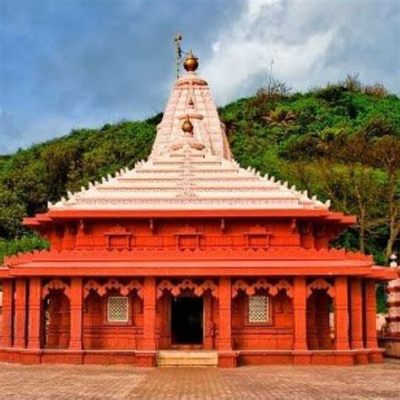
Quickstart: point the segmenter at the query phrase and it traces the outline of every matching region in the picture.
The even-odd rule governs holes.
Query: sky
[[[363,84],[381,82],[393,93],[400,94],[400,0],[62,0],[0,0],[0,154],[9,154],[21,148],[66,134],[72,129],[86,127],[100,127],[106,123],[147,118],[163,110],[175,77],[174,34],[179,31],[183,34],[182,49],[193,49],[200,59],[199,74],[209,82],[216,102],[221,106],[235,99],[253,94],[266,82],[270,74],[284,82],[295,91],[302,91],[324,84],[344,79],[347,73],[358,73]]]

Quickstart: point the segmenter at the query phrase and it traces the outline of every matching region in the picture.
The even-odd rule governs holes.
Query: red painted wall
[[[248,296],[241,294],[233,300],[232,308],[233,312],[232,321],[234,345],[235,349],[258,349],[281,350],[293,348],[293,310],[292,301],[282,292],[274,297],[270,297],[270,315],[269,322],[264,324],[253,324],[248,322]]]
[[[58,250],[65,249],[70,250],[74,248],[80,249],[101,248],[123,249],[136,247],[141,248],[194,248],[198,246],[202,248],[229,248],[283,246],[311,248],[329,247],[329,240],[334,237],[333,230],[320,222],[300,222],[292,218],[274,219],[261,218],[233,219],[208,218],[210,219],[160,219],[155,221],[147,219],[125,220],[97,220],[75,221],[54,227],[45,233],[49,239],[53,248]]]

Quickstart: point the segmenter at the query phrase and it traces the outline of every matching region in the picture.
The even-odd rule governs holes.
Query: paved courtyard
[[[351,367],[299,367],[279,366],[245,367],[234,369],[196,368],[174,368],[142,369],[126,366],[76,366],[54,365],[28,366],[0,363],[0,399],[75,399],[144,399],[148,400],[157,399],[167,400],[174,399],[196,400],[201,399],[243,399],[247,400],[258,399],[321,399],[400,399],[400,363],[388,362],[382,365],[374,365]]]

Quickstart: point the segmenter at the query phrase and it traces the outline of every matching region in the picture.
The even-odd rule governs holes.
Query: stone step
[[[196,350],[162,350],[157,352],[157,366],[162,367],[207,367],[212,366],[216,367],[218,364],[218,352],[214,351],[202,350],[194,351]]]

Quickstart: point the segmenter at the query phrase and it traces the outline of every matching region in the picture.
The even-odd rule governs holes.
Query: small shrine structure
[[[391,267],[397,269],[398,271],[399,278],[389,282],[387,286],[387,303],[388,313],[386,319],[386,324],[385,329],[380,338],[381,342],[386,349],[385,355],[400,359],[400,270],[397,261],[396,253],[391,256]]]
[[[377,345],[375,284],[379,281],[394,279],[395,271],[374,265],[372,258],[361,253],[332,248],[330,244],[343,230],[356,222],[355,217],[330,210],[330,204],[266,175],[262,176],[252,168],[244,169],[233,159],[223,124],[220,119],[207,82],[196,74],[198,59],[190,53],[183,62],[187,73],[175,81],[149,159],[138,162],[133,169],[126,168],[89,185],[54,204],[49,203],[47,212],[24,220],[25,226],[33,229],[49,240],[51,249],[7,257],[0,271],[3,287],[3,315],[0,360],[23,363],[128,363],[146,367],[161,364],[161,356],[188,350],[202,355],[211,354],[218,366],[227,367],[249,364],[332,364],[349,365],[382,361],[382,351]]]

